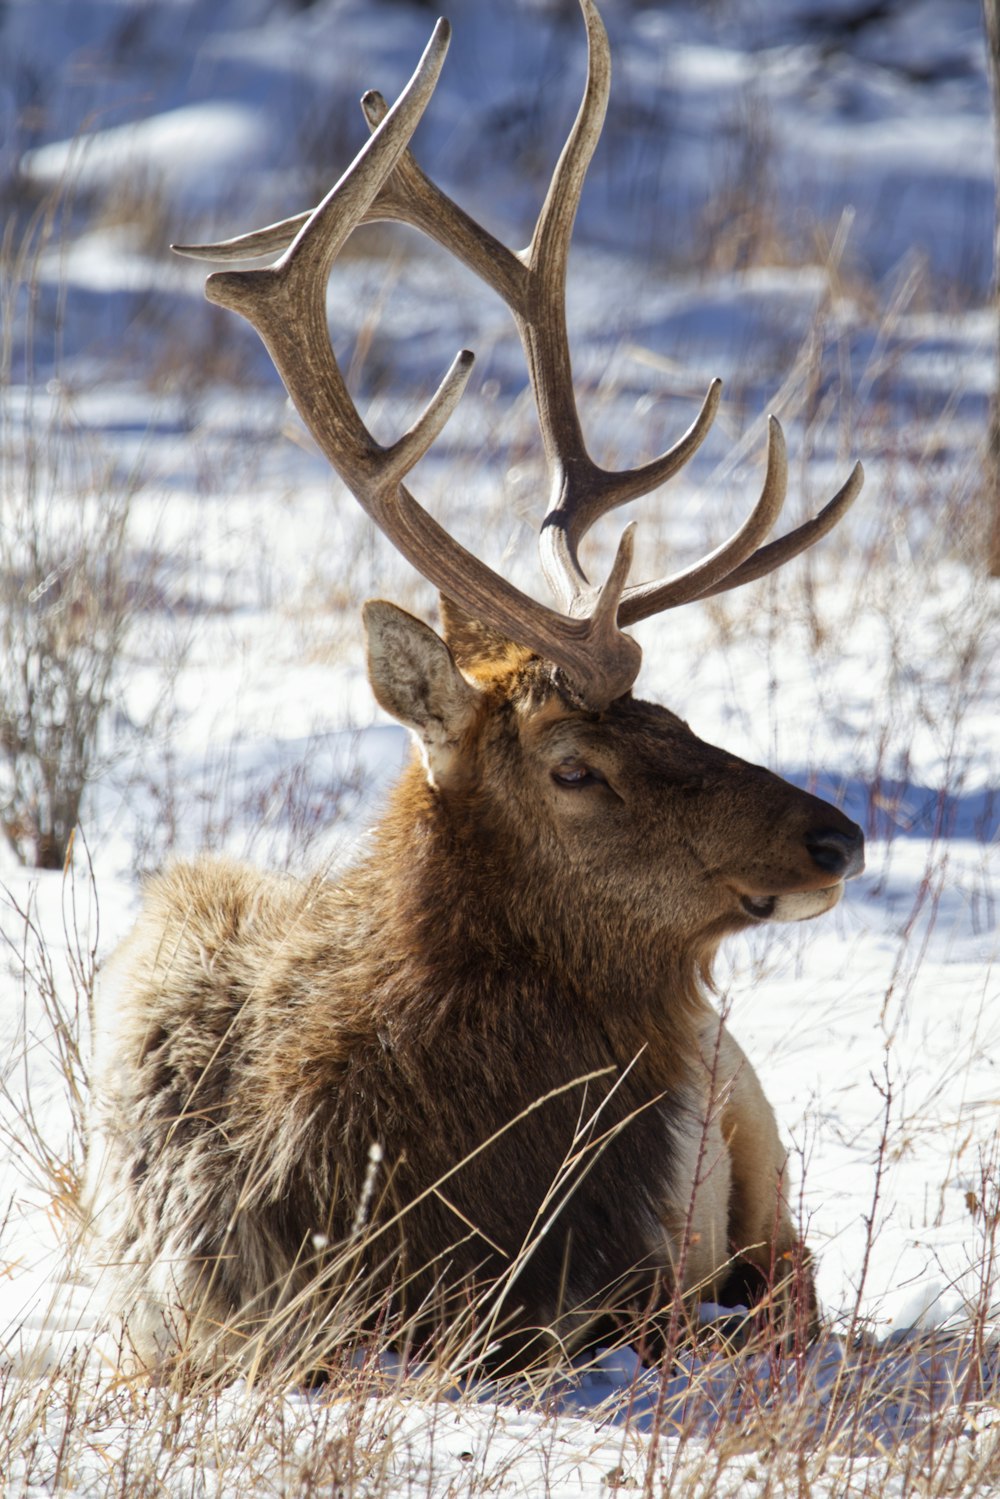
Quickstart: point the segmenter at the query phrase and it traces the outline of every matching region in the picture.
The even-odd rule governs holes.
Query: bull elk
[[[820,515],[767,545],[786,491],[782,429],[771,419],[764,488],[746,523],[718,549],[671,577],[630,584],[634,528],[626,528],[606,580],[595,587],[580,562],[580,542],[602,514],[661,485],[697,450],[720,401],[716,380],[691,428],[658,459],[622,473],[599,467],[586,450],[573,392],[564,299],[569,242],[585,171],[602,127],[609,86],[608,40],[592,0],[580,0],[590,45],[586,90],[527,250],[512,253],[425,177],[407,145],[434,88],[450,37],[443,20],[394,107],[372,92],[362,99],[371,138],[315,211],[218,245],[177,247],[183,253],[233,262],[270,256],[274,264],[210,274],[206,296],[256,327],[313,438],[370,517],[442,596],[443,638],[389,601],[365,605],[369,676],[377,702],[411,731],[417,750],[364,854],[342,878],[296,880],[214,858],[176,865],[150,884],[139,919],[102,976],[86,1201],[136,1357],[151,1368],[188,1355],[200,1365],[320,1367],[349,1322],[422,1347],[449,1328],[455,1347],[510,1367],[644,1324],[659,1332],[699,1299],[762,1304],[808,1333],[816,1326],[811,1277],[785,1202],[785,1152],[757,1077],[710,1003],[712,958],[725,935],[768,921],[797,922],[831,910],[862,863],[862,832],[836,808],[699,739],[675,713],[632,697],[641,652],[626,626],[764,576],[832,529],[862,486],[860,465]],[[396,442],[377,443],[358,414],[333,355],[326,315],[326,282],[337,254],[356,226],[385,218],[422,229],[507,301],[523,344],[543,440],[550,493],[539,546],[555,609],[526,596],[461,547],[418,505],[403,481],[443,427],[468,379],[473,355],[460,353],[421,416]]]

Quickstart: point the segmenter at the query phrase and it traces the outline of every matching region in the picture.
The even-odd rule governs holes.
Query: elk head
[[[270,268],[216,272],[207,279],[207,298],[242,314],[261,335],[294,403],[321,450],[375,523],[443,596],[447,642],[390,603],[366,607],[371,681],[380,703],[416,733],[430,782],[442,796],[475,793],[487,802],[524,808],[522,832],[536,860],[586,877],[588,897],[602,891],[649,927],[668,920],[707,940],[748,922],[810,918],[837,902],[845,879],[861,868],[862,833],[836,809],[699,740],[679,717],[631,697],[641,652],[626,627],[657,613],[746,584],[774,570],[833,529],[862,487],[860,464],[820,514],[776,541],[766,542],[786,498],[787,469],[783,431],[771,417],[764,487],[747,520],[724,544],[677,574],[645,583],[629,583],[635,527],[626,527],[606,581],[593,585],[579,560],[580,541],[604,513],[658,487],[688,460],[704,438],[719,404],[722,382],[714,381],[691,428],[659,458],[626,472],[601,468],[586,450],[573,390],[565,307],[566,259],[583,180],[602,127],[611,79],[607,36],[592,0],[580,0],[589,40],[586,90],[527,249],[515,254],[491,235],[423,175],[408,145],[433,91],[448,46],[449,26],[440,20],[407,87],[390,110],[374,91],[362,99],[371,139],[314,211],[220,244],[173,247],[183,254],[229,262],[278,255]],[[541,565],[559,607],[549,608],[510,585],[448,535],[414,499],[402,481],[438,435],[466,387],[474,356],[461,351],[421,416],[388,447],[376,442],[356,410],[332,351],[326,316],[326,283],[337,254],[355,227],[382,218],[420,228],[466,264],[508,303],[521,338],[536,402],[548,472],[549,505],[540,530]],[[654,866],[659,878],[636,877]]]
[[[468,823],[471,854],[480,863],[494,829],[491,878],[504,893],[505,920],[520,894],[544,931],[578,929],[576,952],[583,950],[589,926],[634,938],[628,957],[684,951],[704,970],[721,936],[759,921],[801,921],[830,909],[841,897],[844,880],[862,868],[860,831],[837,809],[769,773],[699,739],[676,714],[625,693],[600,710],[579,706],[560,689],[550,662],[485,632],[445,600],[445,642],[426,626],[389,603],[366,604],[370,679],[381,706],[414,732],[435,794],[451,805],[450,830],[455,847]]]

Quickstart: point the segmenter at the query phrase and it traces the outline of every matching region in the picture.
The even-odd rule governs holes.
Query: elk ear
[[[481,694],[462,676],[446,643],[424,623],[388,601],[369,600],[362,611],[367,635],[369,680],[378,704],[406,727],[418,738],[431,782],[439,785],[457,770],[462,738],[476,720]]]

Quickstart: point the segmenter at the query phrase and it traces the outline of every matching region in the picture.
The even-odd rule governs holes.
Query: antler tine
[[[818,515],[766,546],[757,545],[772,527],[783,504],[787,485],[787,463],[781,426],[773,416],[769,420],[768,468],[760,500],[748,520],[727,542],[693,566],[661,582],[636,585],[624,591],[618,619],[623,627],[693,600],[711,597],[766,576],[828,534],[846,513],[864,485],[864,469],[858,461],[842,487]]]
[[[722,382],[716,379],[711,382],[697,417],[680,439],[657,459],[634,470],[615,473],[598,469],[587,460],[593,475],[615,483],[596,483],[559,496],[543,521],[539,539],[540,557],[546,578],[564,608],[577,607],[593,590],[579,560],[578,546],[594,522],[608,511],[658,487],[687,463],[704,439],[716,415],[721,398]]]
[[[713,585],[726,578],[757,550],[776,522],[787,494],[787,455],[781,424],[772,415],[768,423],[768,448],[766,473],[760,497],[749,517],[729,539],[706,557],[671,577],[656,582],[636,585],[625,591],[619,613],[620,622],[632,623],[701,596]]]
[[[289,246],[312,216],[313,209],[243,235],[212,243],[185,244],[175,243],[170,247],[175,254],[192,259],[227,262],[242,262],[252,258],[262,258],[279,254]]]
[[[565,294],[569,247],[585,176],[603,127],[610,87],[610,51],[606,32],[592,0],[580,0],[588,36],[588,69],[584,92],[577,114],[554,171],[529,246],[521,257],[528,267],[527,302],[518,312],[550,475],[550,506],[572,512],[585,503],[593,466],[586,451],[575,400],[566,318]]]
[[[798,555],[833,530],[851,506],[863,487],[865,474],[862,463],[856,462],[848,478],[837,493],[817,515],[790,532],[756,551],[726,577],[698,594],[699,598],[710,597],[743,585],[767,575]],[[648,616],[644,613],[630,613],[629,623]]]

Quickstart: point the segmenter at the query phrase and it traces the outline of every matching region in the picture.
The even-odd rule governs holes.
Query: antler
[[[526,251],[512,253],[426,178],[407,147],[439,77],[451,30],[440,20],[411,80],[391,110],[374,90],[361,100],[372,137],[316,210],[219,244],[175,247],[178,253],[228,262],[281,253],[270,268],[213,273],[205,285],[207,298],[242,314],[260,333],[291,397],[321,449],[373,520],[427,579],[466,610],[557,665],[566,684],[580,701],[597,710],[630,689],[640,665],[640,647],[620,628],[693,599],[727,590],[770,572],[833,528],[862,487],[861,464],[819,516],[772,544],[763,546],[786,497],[787,467],[781,426],[770,419],[766,478],[758,502],[737,532],[707,557],[671,577],[627,587],[635,527],[626,527],[606,583],[596,589],[579,562],[578,546],[597,518],[660,485],[688,461],[707,433],[719,404],[722,382],[713,380],[698,416],[678,442],[656,459],[633,470],[609,471],[596,464],[586,450],[573,390],[565,306],[568,251],[583,181],[603,124],[611,79],[608,39],[592,0],[580,0],[588,33],[589,61],[586,91]],[[460,352],[424,412],[404,435],[386,448],[374,440],[357,413],[333,354],[326,322],[326,284],[335,256],[356,226],[378,219],[401,220],[423,231],[464,262],[508,303],[518,328],[536,402],[549,476],[549,507],[541,528],[540,554],[547,579],[564,613],[549,609],[497,575],[455,541],[419,506],[402,482],[442,429],[465,388],[474,357]]]

